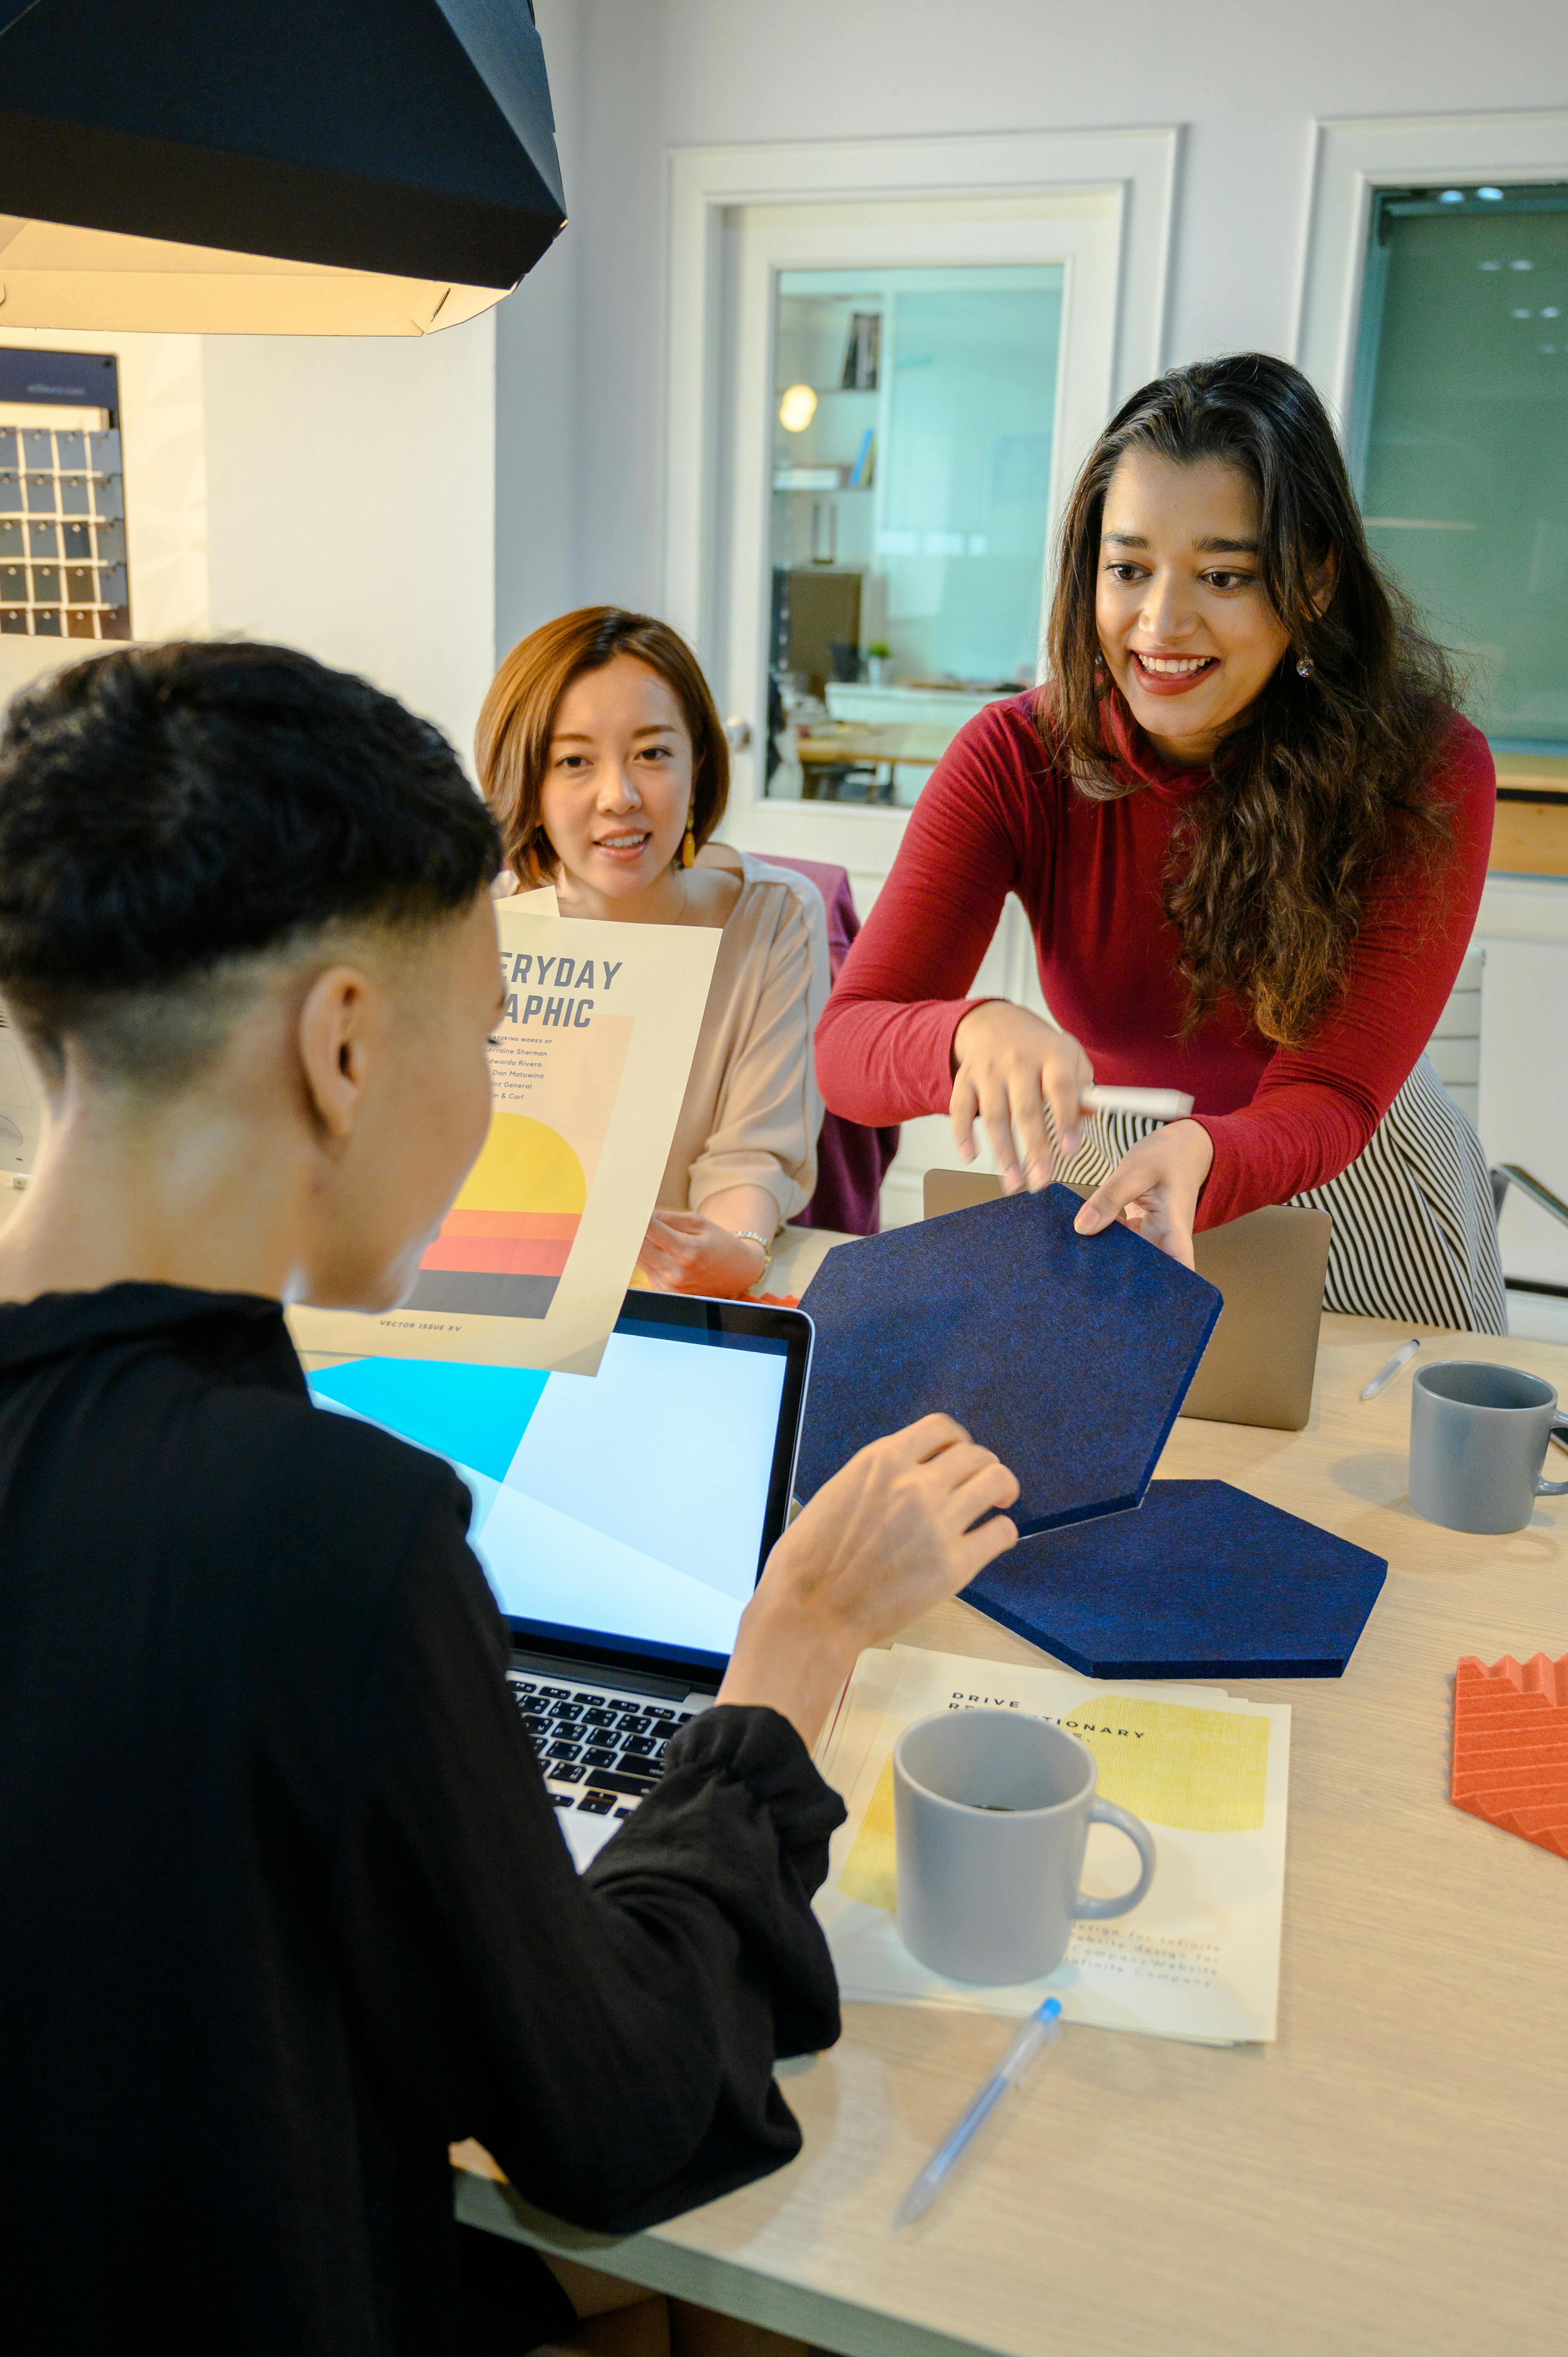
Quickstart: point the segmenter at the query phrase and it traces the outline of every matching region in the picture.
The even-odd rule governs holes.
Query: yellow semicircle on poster
[[[552,1127],[528,1116],[499,1111],[493,1114],[486,1141],[455,1202],[454,1211],[553,1213],[581,1213],[585,1202],[586,1184],[580,1161],[567,1140]]]

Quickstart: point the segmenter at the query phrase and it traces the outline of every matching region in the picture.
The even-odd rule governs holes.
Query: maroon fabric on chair
[[[899,1126],[870,1128],[829,1113],[825,1114],[818,1145],[818,1183],[813,1198],[791,1223],[865,1235],[878,1233],[880,1187],[899,1146]],[[825,904],[831,972],[835,979],[860,926],[848,875],[841,866],[767,855],[768,864],[798,872],[814,886]]]

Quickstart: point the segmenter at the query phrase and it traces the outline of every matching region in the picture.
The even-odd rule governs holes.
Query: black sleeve
[[[786,1719],[765,1708],[714,1708],[674,1739],[661,1781],[579,1880],[504,1679],[505,1635],[454,1504],[444,1501],[426,1515],[365,1702],[359,1760],[335,1879],[335,1920],[357,2028],[376,2076],[402,2108],[445,2140],[478,2136],[529,2201],[587,2228],[631,2232],[771,2171],[800,2150],[800,2130],[770,2075],[777,2056],[831,2045],[840,2030],[835,1977],[809,1900],[826,1870],[828,1837],[844,1813]]]

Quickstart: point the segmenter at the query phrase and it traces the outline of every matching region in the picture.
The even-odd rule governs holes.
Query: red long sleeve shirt
[[[1184,1089],[1215,1148],[1196,1224],[1210,1228],[1328,1180],[1359,1156],[1430,1039],[1468,944],[1486,871],[1496,798],[1492,755],[1481,733],[1455,716],[1436,788],[1447,814],[1448,842],[1436,862],[1391,866],[1368,897],[1345,987],[1306,1044],[1282,1049],[1262,1038],[1238,1006],[1222,1003],[1183,1041],[1186,988],[1177,972],[1178,939],[1161,910],[1161,885],[1173,823],[1208,774],[1140,764],[1141,790],[1106,802],[1088,799],[1047,759],[1026,694],[990,705],[958,734],[915,807],[893,869],[843,966],[817,1033],[818,1074],[825,1103],[836,1114],[873,1126],[948,1110],[953,1033],[976,999],[966,996],[1010,892],[1017,894],[1034,931],[1042,990],[1055,1020],[1082,1043],[1100,1082]]]

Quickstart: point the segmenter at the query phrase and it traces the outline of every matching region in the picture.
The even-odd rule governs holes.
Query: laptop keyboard
[[[692,1707],[621,1695],[510,1671],[507,1675],[522,1721],[532,1740],[555,1808],[625,1818],[659,1779],[665,1744],[680,1727],[697,1715]]]

